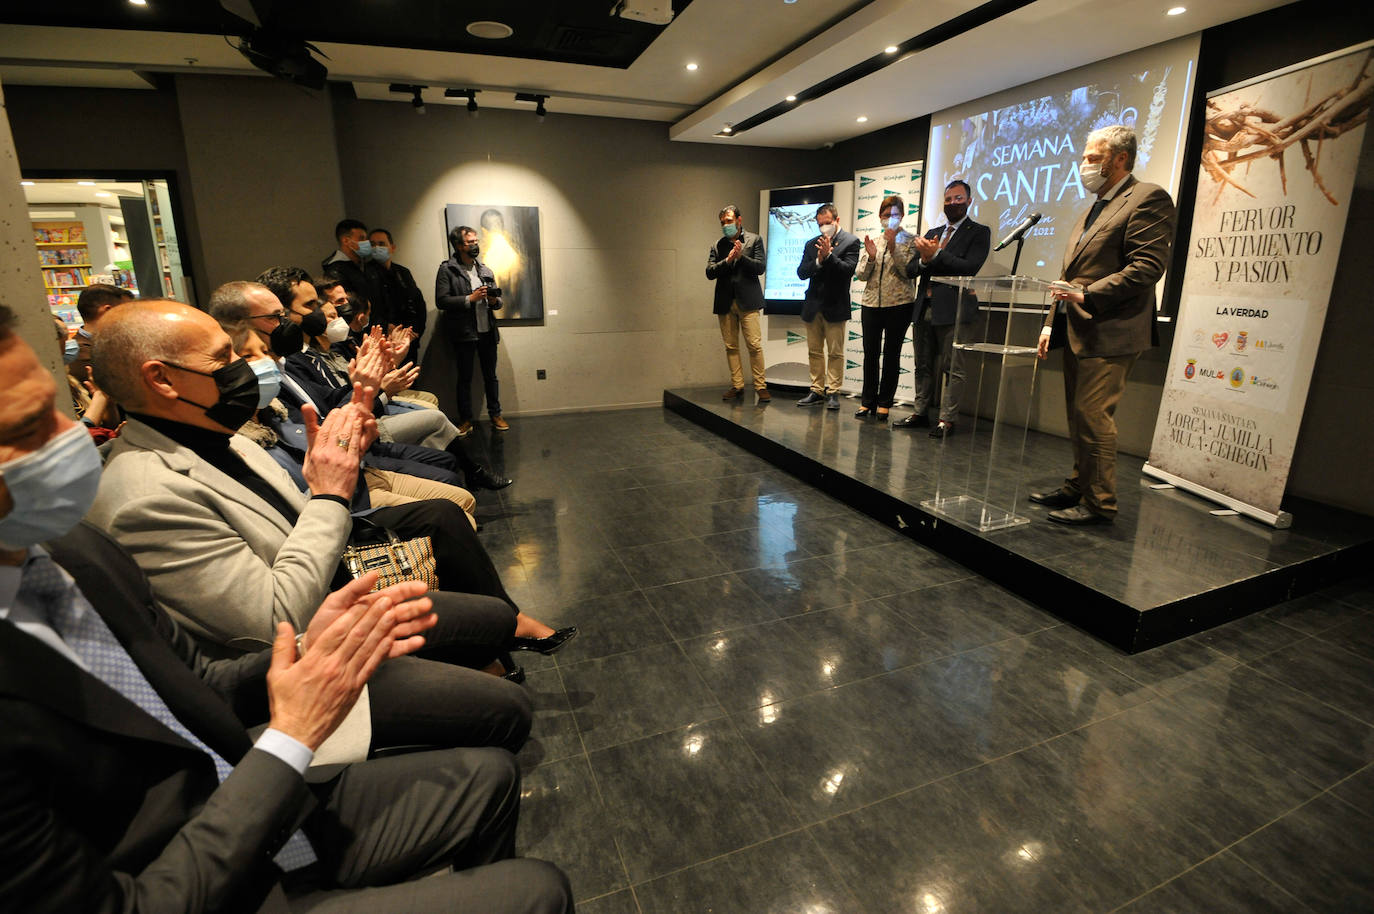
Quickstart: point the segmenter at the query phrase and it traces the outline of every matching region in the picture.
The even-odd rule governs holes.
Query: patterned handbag
[[[425,582],[431,591],[439,589],[437,566],[431,537],[423,536],[402,541],[393,531],[358,518],[355,522],[352,537],[342,556],[343,564],[354,579],[373,571],[377,572],[378,579],[373,592],[403,581],[418,580]]]

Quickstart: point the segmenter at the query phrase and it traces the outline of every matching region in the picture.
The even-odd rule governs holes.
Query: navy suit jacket
[[[970,293],[965,295],[963,313],[958,313],[959,289],[951,285],[931,282],[932,277],[947,276],[974,276],[981,269],[990,251],[990,228],[966,218],[943,249],[939,249],[928,265],[921,266],[919,254],[914,254],[907,266],[908,277],[918,280],[916,321],[920,320],[925,307],[930,306],[932,326],[948,326],[958,322],[969,322],[977,317],[977,298]],[[938,240],[946,227],[942,225],[928,230],[923,237]],[[928,288],[932,297],[926,298]]]
[[[833,236],[831,253],[818,266],[816,254],[819,237],[807,241],[797,273],[799,278],[809,280],[801,315],[802,320],[809,323],[818,313],[828,322],[842,322],[848,320],[851,312],[850,284],[857,267],[862,244],[857,236],[841,229]]]

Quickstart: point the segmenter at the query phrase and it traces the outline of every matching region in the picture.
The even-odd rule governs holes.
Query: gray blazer
[[[1067,343],[1079,358],[1109,357],[1143,352],[1154,344],[1155,286],[1167,266],[1176,222],[1175,204],[1161,186],[1140,182],[1132,175],[1103,209],[1087,233],[1083,228],[1087,212],[1079,219],[1071,232],[1061,278],[1085,288],[1083,306],[1066,301],[1063,315],[1057,307],[1048,313],[1045,325],[1052,328],[1051,347]]]
[[[255,650],[273,642],[277,621],[286,620],[302,633],[328,591],[352,527],[348,508],[332,500],[307,498],[273,459],[251,440],[235,434],[230,447],[301,514],[294,527],[265,501],[182,446],[133,418],[110,449],[94,506],[86,519],[107,531],[142,567],[159,602],[196,637],[240,651]]]

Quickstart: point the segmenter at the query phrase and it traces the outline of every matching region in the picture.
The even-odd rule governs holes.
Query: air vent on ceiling
[[[551,50],[568,53],[610,55],[616,52],[622,37],[619,33],[604,30],[564,26],[558,26],[549,45]]]

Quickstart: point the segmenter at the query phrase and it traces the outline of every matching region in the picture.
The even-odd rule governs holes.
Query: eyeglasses
[[[286,313],[283,309],[277,311],[264,314],[250,315],[250,319],[254,320],[259,319],[269,319],[274,321],[279,324],[286,319]]]

